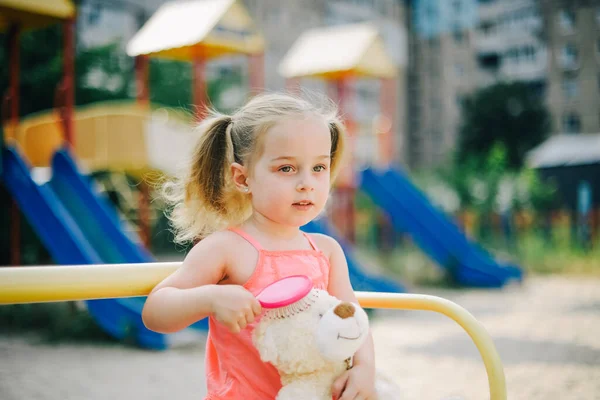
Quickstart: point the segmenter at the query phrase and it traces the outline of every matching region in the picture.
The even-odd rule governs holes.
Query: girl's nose
[[[301,192],[304,191],[314,191],[314,185],[311,184],[308,180],[304,179],[301,181],[300,181],[296,187],[297,191]]]

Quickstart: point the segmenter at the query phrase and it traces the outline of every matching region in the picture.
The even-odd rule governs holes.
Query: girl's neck
[[[296,239],[300,231],[299,227],[279,224],[269,219],[263,215],[255,211],[250,218],[243,224],[246,226],[250,226],[262,234],[273,239],[286,241]]]

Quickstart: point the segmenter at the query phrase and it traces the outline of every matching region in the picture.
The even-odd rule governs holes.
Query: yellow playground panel
[[[165,263],[91,265],[79,266],[46,266],[22,268],[0,268],[0,305],[58,301],[66,301],[145,296],[162,280],[179,268],[180,262]],[[479,351],[488,375],[490,400],[507,400],[504,370],[499,356],[491,338],[481,323],[462,307],[448,300],[435,296],[412,294],[357,292],[357,297],[361,305],[366,308],[400,309],[434,311],[445,315],[457,322],[469,335]]]
[[[151,110],[131,102],[119,102],[115,103],[101,103],[78,108],[74,114],[74,143],[73,150],[78,159],[88,171],[103,170],[124,171],[134,174],[149,170],[173,173],[177,160],[185,157],[195,139],[190,120],[185,118],[185,113],[165,109]],[[18,126],[12,137],[6,140],[17,143],[33,167],[50,167],[52,155],[63,145],[63,132],[59,117],[54,110],[26,117]]]

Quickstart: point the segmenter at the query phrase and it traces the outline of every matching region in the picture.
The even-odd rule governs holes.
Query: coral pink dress
[[[209,331],[206,349],[206,375],[208,394],[205,400],[274,400],[281,387],[280,377],[277,371],[271,364],[262,362],[258,352],[252,342],[252,334],[256,321],[238,334],[231,333],[225,326],[216,321],[213,317],[209,317]],[[238,234],[255,247],[258,252],[258,259],[255,270],[250,278],[243,286],[256,296],[264,287],[277,280],[292,275],[302,274],[311,278],[315,288],[327,290],[329,279],[330,261],[317,247],[309,235],[304,234],[313,249],[307,250],[271,251],[263,249],[256,240],[240,229],[229,229]]]

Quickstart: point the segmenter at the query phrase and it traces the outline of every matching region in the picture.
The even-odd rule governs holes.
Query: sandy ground
[[[600,280],[552,277],[529,279],[525,285],[496,291],[471,290],[463,291],[422,289],[418,292],[443,296],[466,308],[483,323],[493,338],[505,367],[509,399],[580,400],[600,399]],[[203,373],[203,343],[176,348],[165,352],[152,352],[112,345],[40,344],[35,338],[0,337],[0,400],[49,400],[88,399],[134,400],[171,399],[175,400],[202,399],[205,392]],[[372,320],[379,369],[386,375],[394,378],[404,399],[477,400],[489,398],[486,373],[478,352],[469,338],[457,324],[446,317],[434,313],[407,311],[384,311]]]

